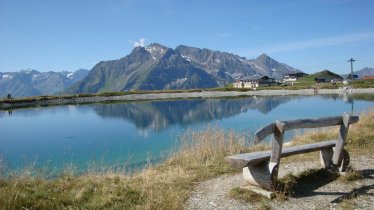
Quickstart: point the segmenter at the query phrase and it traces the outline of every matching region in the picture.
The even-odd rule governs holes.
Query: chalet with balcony
[[[296,73],[295,73],[284,75],[283,80],[283,82],[293,82],[297,80],[302,77],[309,75],[307,74],[302,72],[298,72]]]
[[[277,84],[274,78],[271,78],[267,76],[247,76],[249,77],[244,77],[240,79],[237,79],[233,84],[234,87],[237,88],[255,88],[262,87],[273,86]]]

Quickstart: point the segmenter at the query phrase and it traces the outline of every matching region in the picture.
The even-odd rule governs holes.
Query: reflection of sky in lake
[[[158,101],[114,103],[110,104],[74,105],[40,108],[13,110],[11,114],[5,111],[0,111],[0,154],[13,168],[36,159],[40,162],[50,160],[53,167],[60,167],[65,164],[72,163],[82,168],[92,161],[103,161],[111,165],[123,165],[126,161],[136,165],[146,162],[148,158],[159,158],[162,152],[170,150],[178,136],[188,129],[198,130],[203,129],[208,125],[220,127],[229,130],[248,133],[253,132],[265,125],[273,122],[278,119],[285,120],[340,115],[344,112],[351,113],[352,106],[355,112],[359,112],[368,108],[374,106],[374,97],[365,97],[345,98],[334,96],[301,96],[297,97],[284,96],[280,97],[254,97],[223,99],[209,99]]]

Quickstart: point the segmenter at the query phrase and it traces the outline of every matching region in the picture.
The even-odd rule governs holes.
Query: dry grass
[[[361,114],[359,123],[352,125],[350,128],[347,139],[348,139],[348,148],[361,150],[361,149],[372,152],[374,147],[374,109],[371,109],[365,113]]]
[[[293,137],[287,146],[293,146],[311,143],[328,140],[336,139],[338,134],[338,128],[337,126],[335,127],[324,128],[318,129],[311,129],[299,134],[296,134],[294,138]],[[319,160],[319,151],[316,152],[306,153],[298,155],[295,155],[287,157],[281,159],[282,164],[286,163],[287,164],[292,163],[296,161],[298,162],[302,161]]]
[[[46,179],[43,175],[46,171],[36,172],[33,167],[27,168],[21,173],[2,174],[0,178],[0,209],[132,209],[181,209],[190,192],[196,183],[225,173],[237,172],[223,160],[225,156],[238,153],[269,149],[269,145],[249,146],[247,139],[243,136],[217,128],[209,128],[202,131],[189,131],[181,138],[180,147],[163,163],[156,166],[149,166],[143,170],[130,174],[125,171],[106,170],[102,171],[90,171],[82,175],[76,175],[70,167],[58,179]],[[361,116],[359,123],[351,126],[348,138],[348,148],[354,150],[373,151],[374,140],[374,109]],[[294,142],[302,143],[336,137],[336,129],[315,133],[309,133],[295,138]],[[292,186],[284,190],[284,194],[292,193]],[[269,207],[264,204],[257,207],[265,209]],[[291,179],[288,184],[293,183]],[[312,177],[308,175],[302,177]]]
[[[236,187],[232,189],[231,189],[229,193],[229,196],[235,199],[241,200],[245,202],[250,202],[254,203],[261,202],[266,198],[262,196],[259,194],[253,192],[249,190],[238,188],[240,187]]]
[[[355,170],[355,169],[349,166],[346,171],[345,175],[339,177],[339,180],[345,182],[350,182],[363,179],[364,177],[364,176],[363,172]]]
[[[249,202],[253,204],[255,204],[254,207],[254,209],[259,210],[268,210],[272,209],[270,205],[269,204],[269,199],[263,196],[253,192],[249,190],[238,188],[240,187],[236,187],[232,189],[231,189],[229,193],[229,196],[234,199],[240,200],[244,202]]]
[[[362,149],[370,151],[369,148],[373,148],[374,144],[374,109],[371,109],[366,112],[360,115],[360,118],[358,123],[350,125],[350,126],[347,138],[347,145],[348,149],[358,150]],[[302,135],[298,135],[292,139],[292,145],[296,145],[310,143],[314,142],[327,140],[336,139],[338,135],[338,131],[339,127],[337,126],[321,129],[309,131]]]
[[[373,108],[365,112],[360,115],[360,118],[358,123],[350,125],[350,126],[347,138],[347,144],[345,148],[352,154],[371,153],[374,149],[374,108]],[[310,143],[321,141],[336,139],[338,135],[339,126],[334,126],[332,127],[309,130],[304,133],[300,135],[296,135],[288,146],[300,145]],[[315,159],[315,160],[319,159],[319,151],[310,153],[282,158],[281,162],[290,163],[296,161],[302,161]]]

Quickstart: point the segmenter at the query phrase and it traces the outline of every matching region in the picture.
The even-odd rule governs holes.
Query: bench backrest
[[[282,149],[283,142],[284,132],[288,130],[307,128],[318,128],[323,127],[340,125],[340,129],[339,134],[335,148],[333,159],[334,164],[340,163],[341,159],[341,153],[346,140],[346,136],[349,128],[349,125],[358,122],[359,118],[358,116],[352,116],[345,113],[344,112],[343,116],[329,117],[314,119],[306,119],[287,121],[277,121],[262,128],[255,133],[255,144],[259,143],[266,138],[269,134],[274,134],[274,138],[272,142],[272,154],[269,162],[279,163]]]

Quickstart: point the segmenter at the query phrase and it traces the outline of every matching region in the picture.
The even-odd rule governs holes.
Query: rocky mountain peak
[[[169,47],[167,47],[158,43],[151,43],[151,44],[146,47],[145,47],[147,51],[158,50],[162,49],[165,50],[169,49]]]
[[[20,70],[20,73],[27,74],[40,74],[40,72],[36,70],[32,69],[23,69],[25,70]]]
[[[157,43],[153,43],[149,45],[144,49],[147,51],[151,54],[154,59],[159,59],[165,55],[165,54],[170,48],[167,47]]]
[[[270,58],[270,56],[269,56],[265,53],[261,53],[257,58],[257,59],[260,58]]]
[[[147,52],[144,47],[138,46],[136,47],[131,51],[130,55],[136,55],[134,56],[141,54],[147,53]]]
[[[300,70],[296,69],[285,64],[279,62],[264,53],[263,53],[255,59],[250,61],[251,64],[260,74],[269,76],[274,78],[279,79],[283,77],[283,75],[291,73],[300,72]]]
[[[128,59],[134,62],[138,62],[142,63],[147,61],[147,60],[151,59],[150,56],[151,54],[143,47],[138,46],[133,49],[129,55],[122,58],[120,59],[123,60],[128,60]],[[100,63],[102,63],[101,61]]]
[[[174,50],[170,48],[164,51],[163,52],[162,59],[168,59],[173,56],[176,57],[176,56],[180,56],[180,54]]]
[[[258,56],[255,60],[258,61],[265,63],[270,63],[274,62],[278,63],[278,62],[271,58],[271,57],[264,53],[262,53],[262,54]]]

